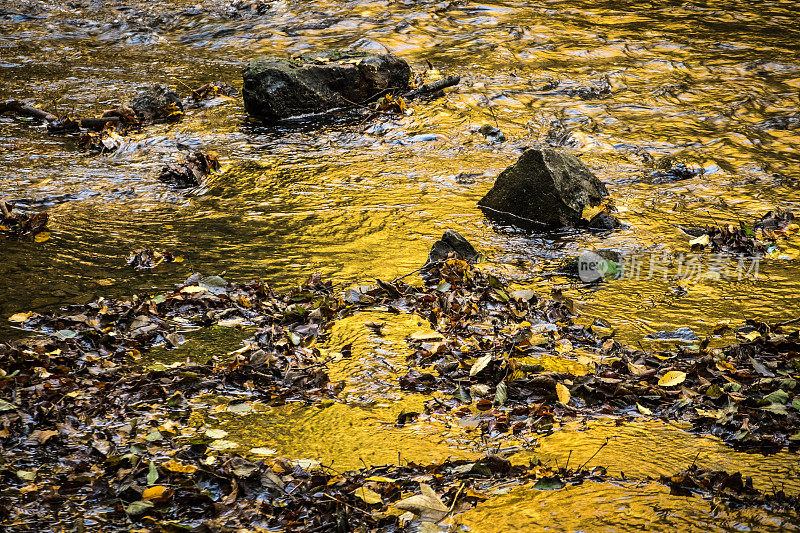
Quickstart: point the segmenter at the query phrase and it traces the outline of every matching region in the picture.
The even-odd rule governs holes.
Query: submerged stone
[[[584,208],[588,205],[595,205],[608,193],[602,182],[577,158],[568,152],[547,147],[537,147],[526,150],[518,160],[499,175],[493,187],[478,203],[488,216],[505,219],[511,217],[513,221],[548,227],[575,226],[580,221]]]
[[[408,64],[402,59],[392,54],[369,54],[351,51],[340,51],[306,55],[289,61],[270,58],[253,61],[243,73],[244,83],[242,91],[246,112],[269,123],[294,116],[317,113],[340,107],[348,107],[364,104],[381,96],[387,91],[405,91],[408,87],[411,72]]]

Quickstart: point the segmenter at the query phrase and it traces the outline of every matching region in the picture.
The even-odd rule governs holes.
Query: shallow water
[[[691,326],[701,338],[719,321],[738,323],[750,315],[783,321],[799,314],[800,261],[763,258],[757,280],[678,279],[677,257],[689,252],[688,237],[675,227],[750,220],[775,207],[799,211],[800,129],[765,128],[763,121],[798,113],[800,82],[800,20],[794,2],[653,3],[608,1],[462,2],[365,1],[333,2],[275,1],[263,13],[233,8],[234,2],[136,1],[13,2],[0,6],[0,98],[25,98],[61,115],[88,115],[116,105],[154,81],[177,86],[179,92],[218,78],[240,88],[240,69],[256,55],[284,56],[325,47],[383,46],[403,56],[420,72],[428,61],[443,73],[463,76],[459,89],[434,102],[414,105],[411,116],[301,129],[263,128],[248,119],[238,98],[211,109],[191,110],[179,124],[153,127],[129,138],[118,153],[97,157],[77,151],[75,139],[49,135],[23,120],[0,116],[0,195],[51,213],[52,239],[42,243],[0,241],[0,315],[167,287],[197,270],[241,281],[258,275],[278,287],[290,286],[317,270],[343,286],[410,273],[422,263],[432,242],[447,228],[458,229],[484,253],[488,267],[546,294],[555,285],[575,300],[585,320],[602,318],[618,329],[618,337],[633,344],[652,331]],[[330,351],[350,343],[370,357],[334,368],[348,379],[346,405],[311,412],[291,405],[265,420],[255,415],[241,424],[243,432],[271,427],[275,442],[257,444],[342,465],[359,445],[371,461],[393,460],[397,450],[382,451],[373,433],[387,427],[407,400],[395,387],[404,352],[401,343],[376,338],[357,320],[334,331]],[[536,235],[491,224],[475,206],[499,172],[535,141],[568,146],[607,183],[626,228],[607,234]],[[629,250],[649,259],[666,253],[672,262],[666,277],[617,280],[589,289],[568,279],[540,275],[587,247]],[[191,193],[170,190],[155,178],[163,164],[180,159],[181,145],[218,151],[225,170]],[[626,437],[660,453],[640,471],[654,475],[690,462],[685,449],[709,442],[668,428],[651,428]],[[125,265],[128,252],[141,247],[166,248],[185,260],[138,273]],[[476,450],[463,435],[449,436],[438,421],[434,436],[420,429],[419,442],[432,441],[430,459]],[[651,171],[674,161],[705,170],[704,175],[676,183],[649,184]],[[552,494],[565,515],[601,496],[571,490]],[[566,429],[542,440],[542,454],[559,438],[566,448],[593,447],[582,432]],[[664,494],[605,488],[625,492],[633,507],[652,508]],[[473,130],[484,123],[499,125],[509,140],[494,145]],[[719,461],[728,469],[755,469],[748,459],[723,448]],[[775,472],[796,472],[795,456],[760,459]],[[596,86],[606,77],[612,90],[601,98],[582,99],[575,91]],[[211,337],[203,353],[224,355],[234,343]],[[683,521],[695,519],[694,506],[677,502],[674,513]],[[626,452],[610,447],[604,460],[611,465]],[[411,440],[415,427],[386,430]],[[568,528],[590,528],[578,514]],[[350,433],[330,429],[352,422]],[[314,433],[323,420],[328,433]]]

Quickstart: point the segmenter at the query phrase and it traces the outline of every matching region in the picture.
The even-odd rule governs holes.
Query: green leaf
[[[147,476],[147,481],[148,485],[152,485],[158,480],[159,476],[157,469],[155,464],[151,461],[149,465],[149,470]]]
[[[559,490],[565,487],[565,483],[559,479],[561,478],[554,476],[552,477],[545,477],[541,478],[535,483],[533,488],[535,489],[544,491],[549,490]]]
[[[800,397],[796,397],[792,402],[792,407],[797,410],[800,411]]]
[[[151,502],[141,501],[135,501],[125,508],[126,513],[131,516],[138,516],[143,514],[154,506]]]
[[[784,404],[788,402],[789,397],[788,393],[780,389],[775,391],[764,397],[764,399],[774,404]]]
[[[443,293],[448,291],[451,289],[451,285],[447,282],[443,281],[437,286],[436,290]]]
[[[761,408],[762,410],[774,413],[780,415],[788,415],[788,412],[786,406],[779,404],[775,403],[771,403],[771,404],[765,407]]]

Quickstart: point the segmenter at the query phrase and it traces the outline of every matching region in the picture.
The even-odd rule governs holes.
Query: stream
[[[800,213],[800,15],[791,1],[641,2],[592,0],[544,1],[323,1],[9,0],[0,4],[0,100],[23,99],[61,116],[94,116],[158,82],[181,92],[218,79],[241,89],[241,68],[258,56],[285,57],[326,48],[389,49],[421,72],[430,67],[462,77],[459,87],[436,100],[411,105],[412,113],[370,120],[267,128],[248,118],[239,95],[214,106],[189,110],[183,120],[128,135],[117,152],[96,156],[78,149],[76,138],[52,135],[25,119],[0,115],[0,196],[28,209],[49,211],[51,237],[44,242],[0,240],[0,340],[22,335],[4,320],[14,313],[162,290],[199,271],[239,282],[258,277],[279,289],[292,287],[317,271],[341,288],[409,274],[423,264],[432,243],[448,228],[457,229],[484,255],[482,267],[547,297],[554,288],[573,300],[581,321],[602,320],[615,330],[617,340],[632,345],[647,344],[646,334],[686,327],[720,345],[734,339],[713,334],[721,323],[740,324],[748,317],[782,322],[800,316],[800,250],[792,247],[760,259],[757,275],[736,276],[737,258],[730,258],[728,277],[679,275],[691,239],[677,227],[748,223],[777,208]],[[425,462],[480,457],[487,449],[514,448],[511,461],[592,461],[634,481],[583,485],[550,492],[524,487],[498,494],[463,515],[463,528],[476,532],[527,530],[620,531],[645,528],[708,531],[796,530],[800,524],[760,508],[719,515],[705,501],[670,495],[667,488],[640,480],[674,473],[693,464],[752,476],[756,488],[800,493],[800,457],[786,451],[767,457],[733,451],[715,437],[691,435],[685,428],[632,416],[567,423],[536,439],[483,442],[479,432],[446,419],[426,418],[395,428],[398,413],[420,410],[428,396],[400,391],[397,377],[406,373],[407,337],[423,325],[414,317],[375,310],[337,322],[323,350],[334,354],[351,344],[354,357],[331,364],[331,380],[345,380],[341,401],[323,408],[295,404],[229,409],[230,398],[205,399],[196,406],[246,451],[265,447],[284,457],[314,459],[342,470],[407,460]],[[624,227],[612,232],[532,233],[488,221],[476,205],[500,173],[533,143],[547,143],[574,152],[607,185]],[[662,260],[668,271],[586,285],[551,271],[585,249],[609,248],[647,261]],[[171,189],[156,179],[161,167],[198,147],[218,153],[223,169],[189,192]],[[186,334],[188,342],[177,350],[147,355],[162,362],[226,355],[248,332],[216,327]],[[184,260],[145,271],[133,270],[125,259],[138,248],[165,249]],[[477,131],[484,123],[501,128],[507,140],[494,143]],[[664,178],[664,172],[681,164],[698,175],[681,181]],[[701,258],[700,273],[714,271],[708,256]],[[384,322],[380,337],[365,324]]]

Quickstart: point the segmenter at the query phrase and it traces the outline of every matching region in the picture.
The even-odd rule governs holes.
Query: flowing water
[[[800,19],[794,2],[778,0],[760,2],[492,1],[211,2],[114,0],[10,1],[0,5],[0,97],[28,100],[60,115],[87,116],[117,105],[151,83],[174,85],[180,91],[219,79],[241,88],[241,68],[260,54],[283,57],[329,47],[388,48],[422,71],[430,64],[444,74],[461,74],[461,87],[436,101],[414,105],[412,115],[302,128],[265,128],[247,118],[240,100],[192,111],[178,124],[155,126],[128,138],[117,153],[99,156],[78,151],[76,139],[51,135],[21,119],[0,116],[0,195],[30,209],[50,211],[52,238],[44,243],[0,241],[0,315],[167,287],[200,270],[238,280],[261,277],[277,287],[291,286],[317,270],[343,286],[406,274],[423,263],[430,245],[447,227],[459,230],[486,256],[486,267],[544,293],[557,286],[575,301],[584,319],[603,318],[629,343],[639,342],[646,333],[690,325],[702,338],[720,321],[740,322],[745,317],[786,320],[799,314],[800,261],[794,248],[760,261],[758,279],[737,277],[733,259],[728,280],[703,275],[680,281],[677,269],[690,239],[676,227],[751,220],[776,207],[800,212],[800,121],[784,120],[800,108]],[[399,455],[427,461],[482,453],[478,437],[437,419],[391,429],[399,411],[419,409],[425,398],[403,395],[396,386],[406,348],[401,339],[416,326],[383,316],[391,333],[377,339],[358,319],[336,326],[329,347],[333,351],[353,342],[358,362],[341,361],[332,370],[347,379],[346,403],[312,411],[295,405],[230,414],[221,406],[214,416],[241,440],[296,457],[312,457],[346,467],[394,461]],[[520,490],[487,502],[464,517],[471,530],[639,528],[781,528],[783,518],[750,511],[716,521],[705,504],[668,496],[660,486],[622,483],[604,487],[589,484],[552,493]],[[534,142],[547,142],[573,150],[609,187],[625,227],[610,234],[534,234],[491,224],[475,205],[499,173]],[[543,459],[563,460],[568,451],[588,457],[607,436],[615,437],[596,461],[638,476],[654,476],[685,467],[701,451],[700,464],[750,473],[761,487],[797,476],[798,456],[786,454],[765,458],[734,453],[713,439],[692,437],[676,427],[632,424],[621,428],[599,421],[589,428],[567,427],[534,443],[512,443]],[[592,289],[545,273],[586,248],[622,249],[643,259],[667,258],[669,273],[605,282]],[[179,160],[186,148],[204,147],[220,154],[224,170],[190,193],[171,190],[155,179],[162,165]],[[185,260],[140,273],[125,265],[128,252],[141,247],[167,249]],[[704,173],[685,181],[657,183],[651,172],[681,163]],[[196,342],[193,356],[228,352],[236,342],[215,333]],[[484,123],[500,127],[508,140],[494,144],[475,131]]]

